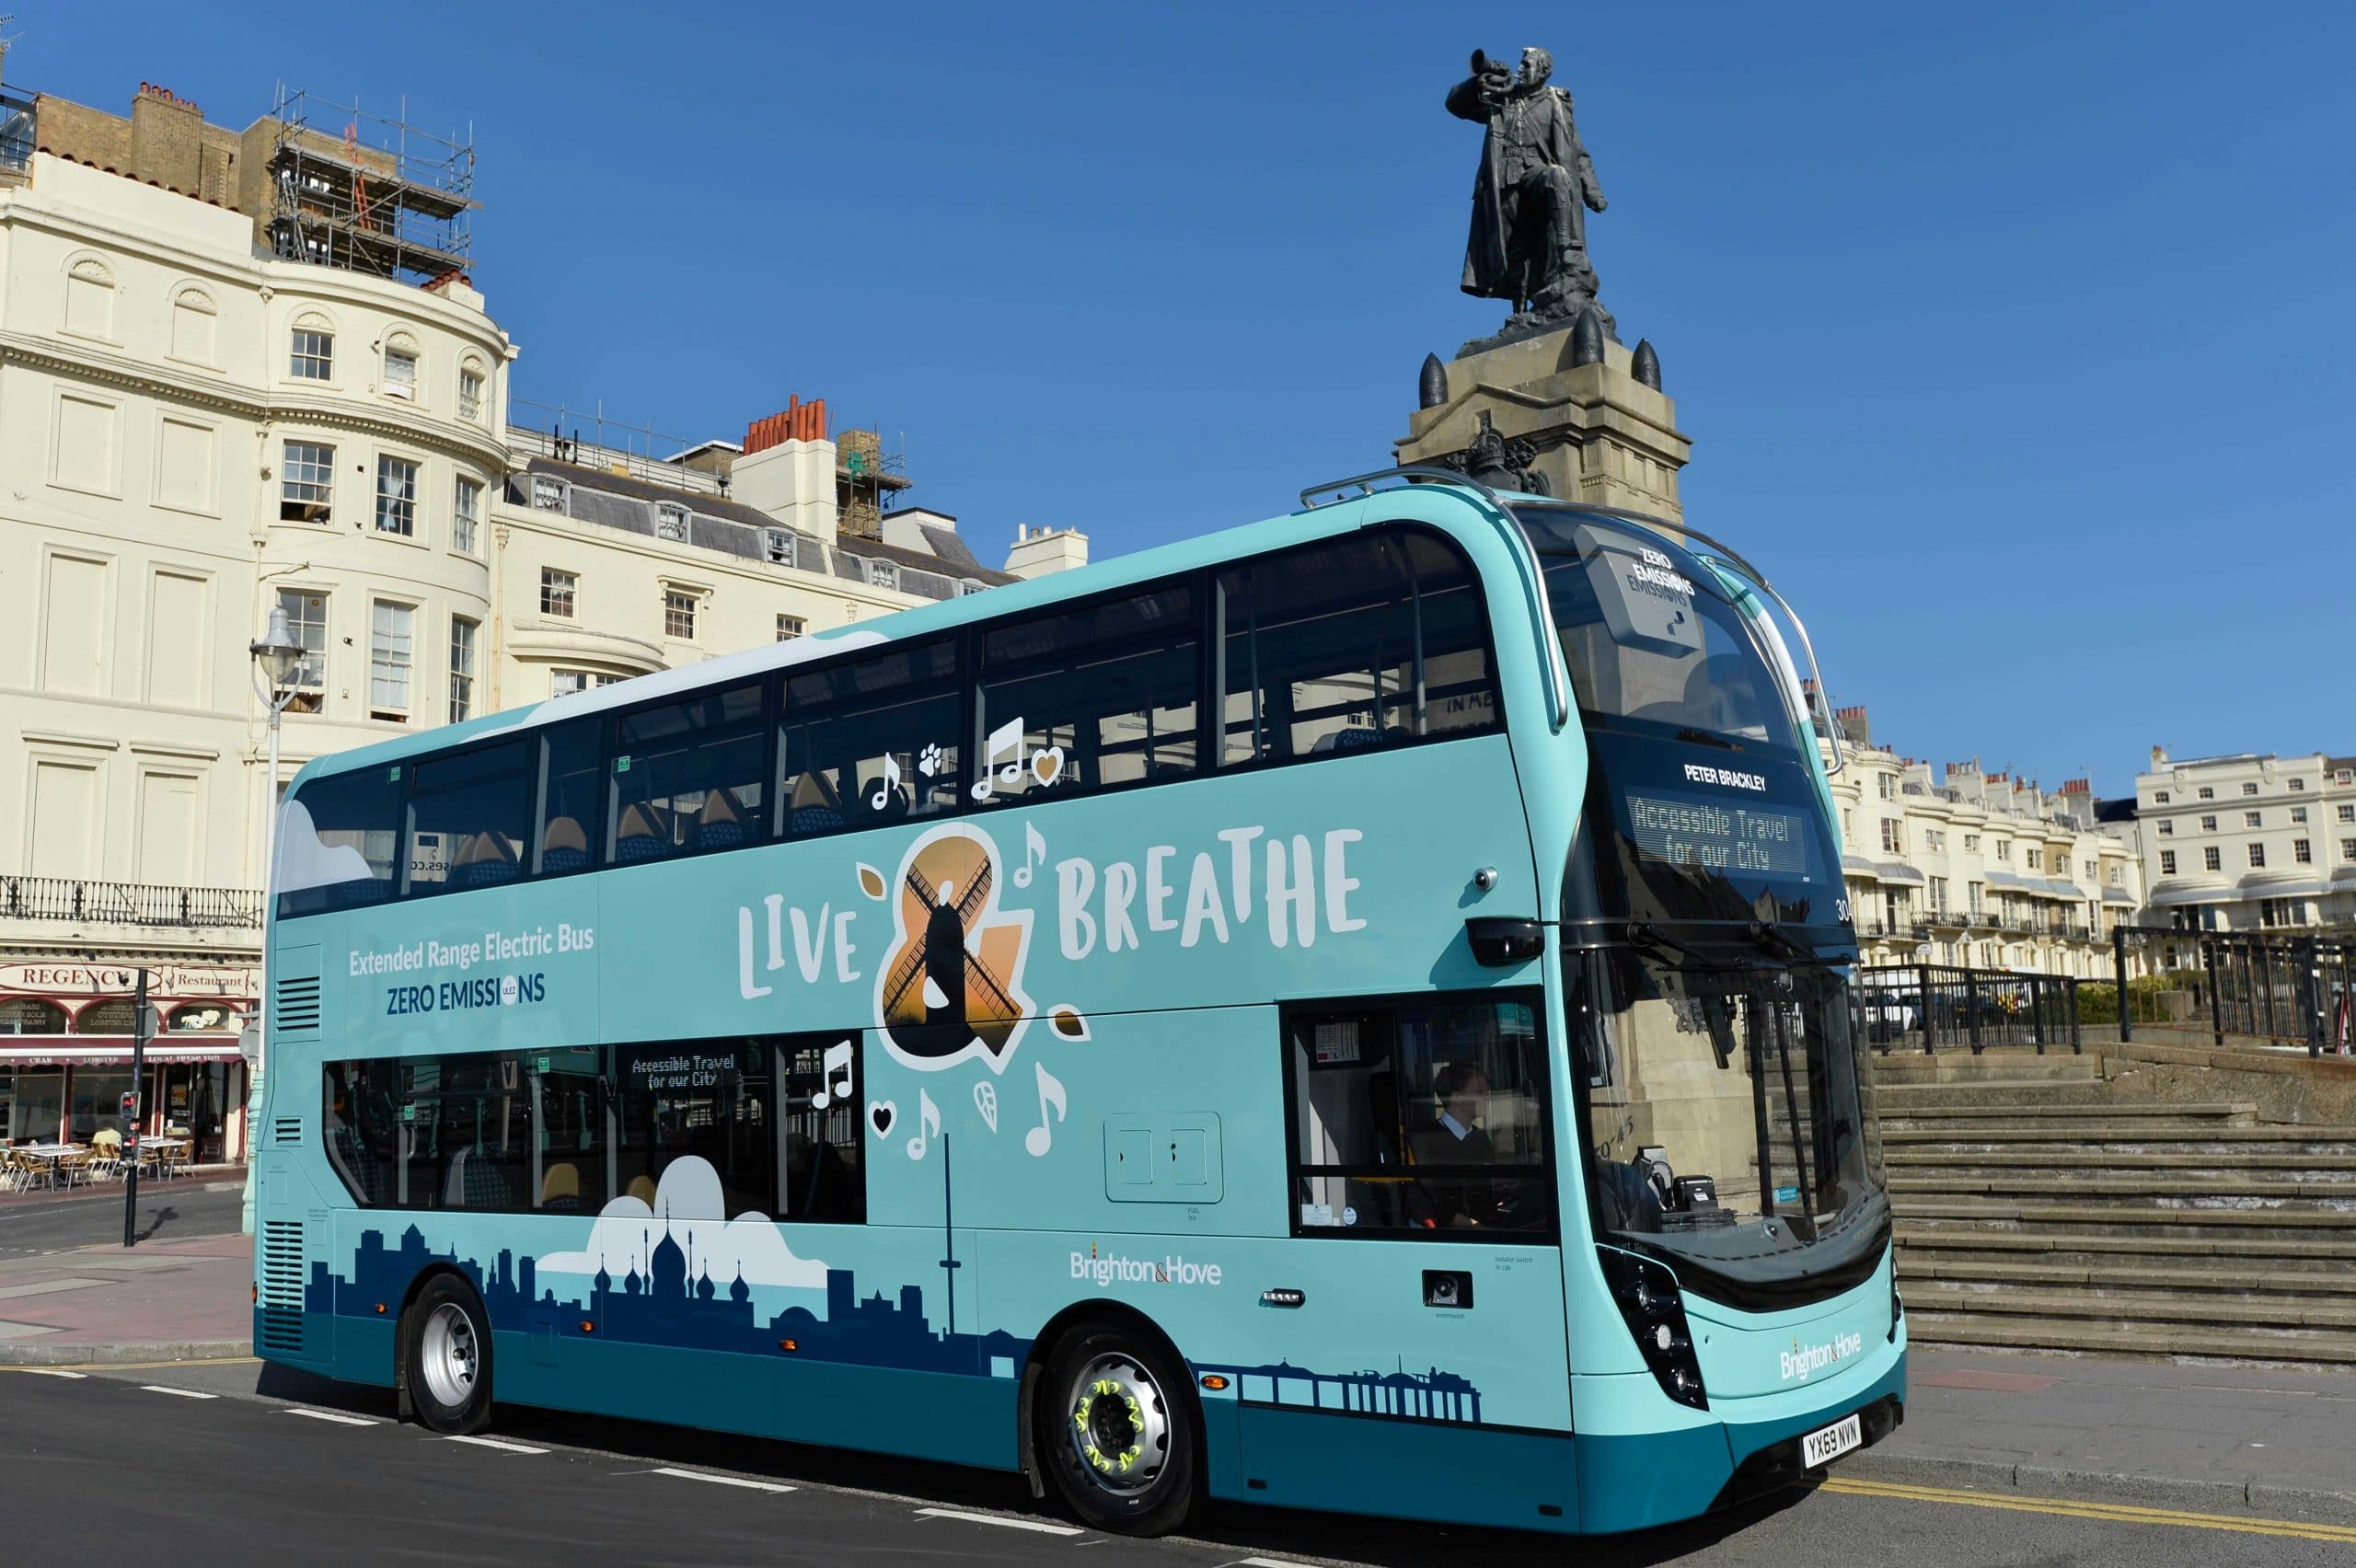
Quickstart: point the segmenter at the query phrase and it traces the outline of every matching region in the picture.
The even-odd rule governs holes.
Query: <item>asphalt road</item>
[[[490,1443],[440,1438],[393,1420],[389,1394],[319,1383],[240,1362],[60,1372],[0,1369],[0,1498],[36,1532],[66,1528],[123,1562],[158,1556],[180,1568],[274,1562],[531,1563],[1019,1563],[1103,1562],[1108,1540],[1041,1511],[1007,1478],[603,1421],[502,1410]],[[1691,1527],[1600,1542],[1240,1508],[1210,1509],[1188,1537],[1116,1545],[1122,1563],[1217,1566],[1348,1562],[1394,1567],[1524,1562],[1750,1565],[1902,1561],[1913,1568],[2227,1562],[2266,1566],[2347,1562],[2356,1529],[2258,1520],[2218,1521],[2093,1500],[2039,1500],[1884,1487],[1836,1470],[1826,1484]]]
[[[107,1183],[90,1192],[50,1197],[36,1196],[0,1205],[0,1259],[106,1243],[121,1243],[125,1194],[120,1183]],[[185,1238],[233,1233],[241,1226],[242,1182],[188,1177],[167,1182],[143,1181],[140,1184],[135,1234],[140,1240]]]

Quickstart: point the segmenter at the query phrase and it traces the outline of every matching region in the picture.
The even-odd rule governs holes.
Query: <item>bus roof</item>
[[[306,764],[292,782],[441,751],[462,743],[637,704],[896,640],[920,637],[1344,532],[1372,522],[1418,521],[1444,527],[1496,521],[1484,489],[1434,479],[1391,488],[1155,547],[1065,572],[992,588],[986,594],[919,605],[865,621],[588,689],[330,754]],[[1675,525],[1620,514],[1663,530]],[[1568,502],[1567,510],[1609,512]]]

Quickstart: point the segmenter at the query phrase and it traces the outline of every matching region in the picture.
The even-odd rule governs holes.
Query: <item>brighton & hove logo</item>
[[[1830,1341],[1804,1346],[1795,1335],[1790,1352],[1778,1352],[1782,1380],[1805,1379],[1859,1353],[1863,1343],[1861,1335],[1854,1333],[1838,1333]]]

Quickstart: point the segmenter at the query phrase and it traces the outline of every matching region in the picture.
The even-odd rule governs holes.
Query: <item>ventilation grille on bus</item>
[[[299,1117],[275,1119],[273,1124],[272,1137],[275,1144],[281,1146],[299,1145],[302,1136],[303,1124]]]
[[[303,1348],[303,1315],[304,1225],[297,1221],[266,1221],[263,1226],[259,1282],[260,1307],[260,1348],[267,1352],[300,1354]]]
[[[281,977],[275,985],[276,1023],[279,1030],[290,1032],[315,1030],[319,1027],[321,1019],[321,980],[315,975],[306,977]]]

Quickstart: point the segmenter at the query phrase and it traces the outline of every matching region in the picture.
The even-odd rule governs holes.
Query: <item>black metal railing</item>
[[[2076,977],[1930,964],[1868,966],[1858,971],[1857,1029],[1877,1050],[1917,1049],[1929,1053],[1965,1047],[1976,1054],[1991,1046],[2083,1049]]]
[[[2114,979],[2100,999],[2107,1017],[2116,1016],[2120,1042],[2131,1042],[2138,1022],[2199,1030],[2205,1023],[2215,1046],[2225,1047],[2229,1034],[2273,1044],[2305,1045],[2310,1055],[2356,1052],[2356,934],[2346,928],[2225,931],[2120,925],[2112,929]],[[2140,957],[2143,974],[2130,976],[2131,952]]]
[[[263,924],[264,897],[260,890],[110,882],[68,878],[0,876],[0,918],[68,921],[144,927],[259,928]]]
[[[19,175],[28,168],[37,145],[37,107],[33,99],[0,90],[0,171]]]

